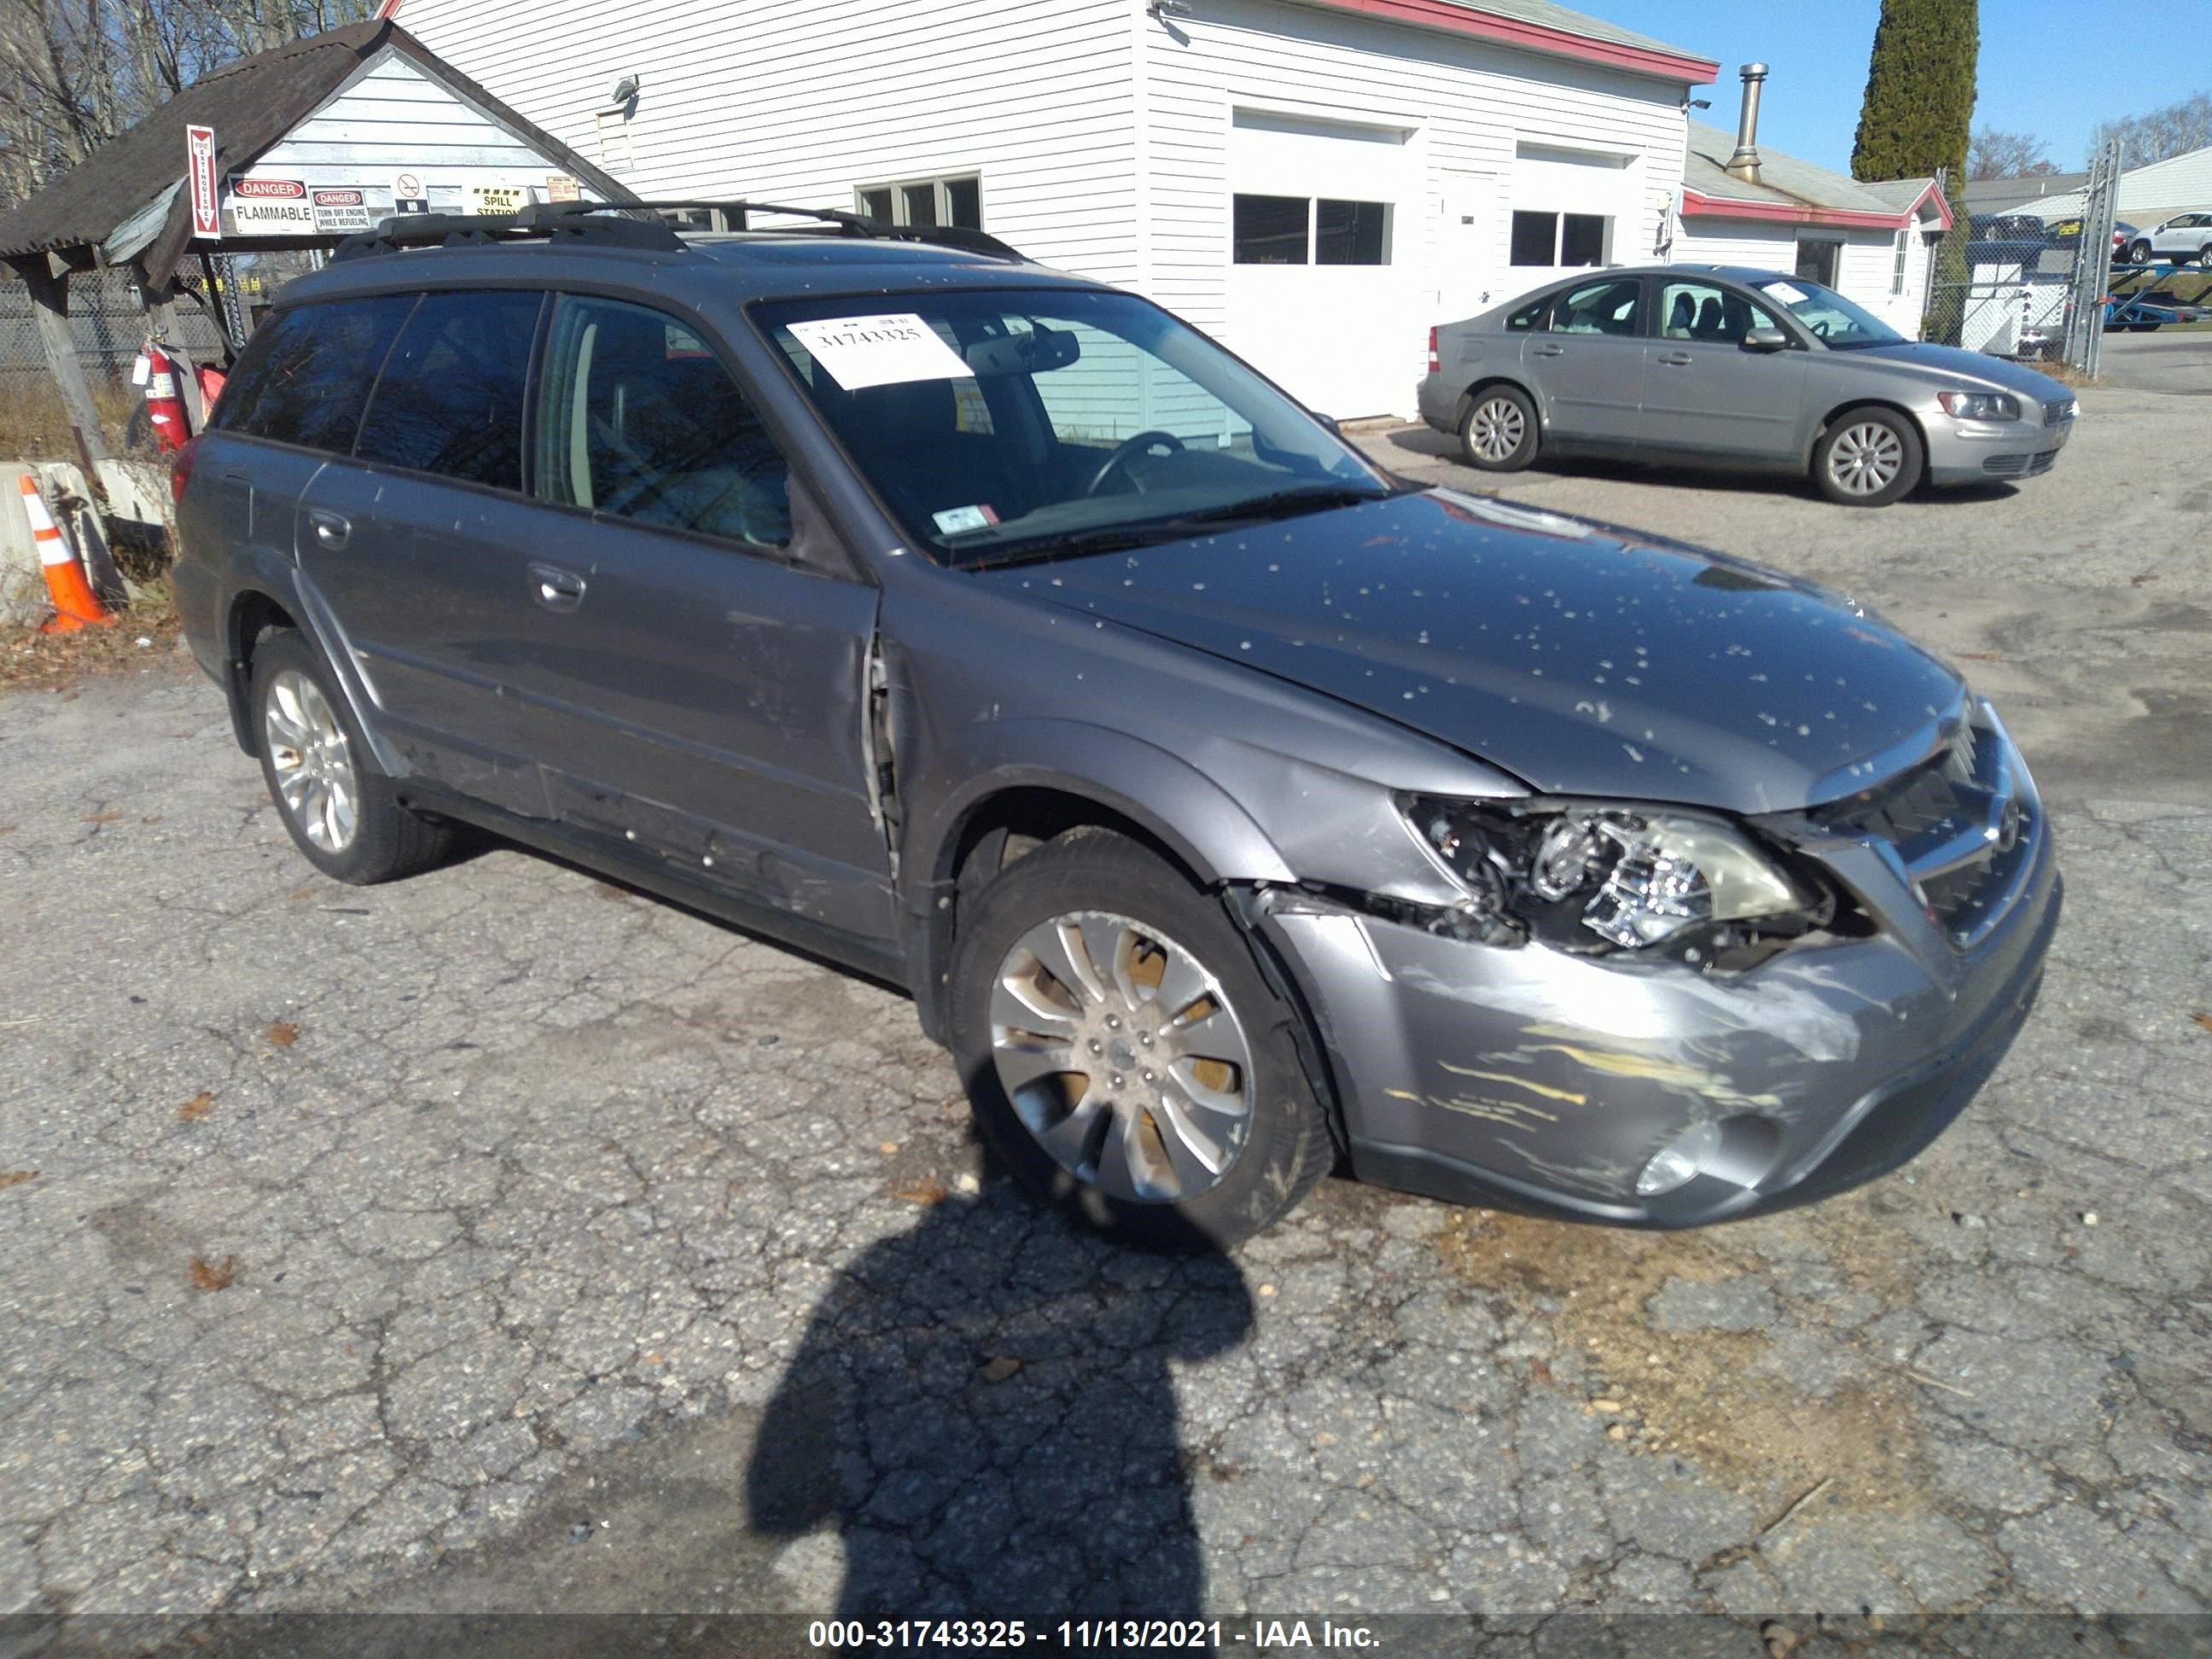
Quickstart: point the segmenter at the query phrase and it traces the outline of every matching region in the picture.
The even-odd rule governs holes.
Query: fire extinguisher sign
[[[193,235],[197,238],[219,238],[221,232],[216,183],[215,132],[211,125],[186,125],[188,176]]]

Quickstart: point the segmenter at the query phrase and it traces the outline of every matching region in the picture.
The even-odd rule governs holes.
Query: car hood
[[[1430,490],[1133,551],[984,571],[977,578],[1250,666],[1369,710],[1506,769],[1542,792],[1658,799],[1755,813],[1809,805],[1853,792],[1899,765],[1898,747],[1957,709],[1964,689],[1954,672],[1848,602],[1741,561],[1619,530],[1444,490]]]
[[[2072,396],[2062,383],[2025,366],[1990,354],[1924,343],[1899,343],[1837,353],[1845,361],[1876,361],[1941,371],[1996,386],[2038,404],[2047,399]]]

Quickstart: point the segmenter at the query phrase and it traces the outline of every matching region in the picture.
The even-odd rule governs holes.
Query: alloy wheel
[[[1526,434],[1526,418],[1520,406],[1511,399],[1496,396],[1478,405],[1469,419],[1469,442],[1475,453],[1485,461],[1503,462],[1518,450]]]
[[[1244,1146],[1253,1118],[1251,1048],[1240,1019],[1214,973],[1186,947],[1148,925],[1105,911],[1079,911],[1057,915],[1024,932],[1002,958],[990,996],[993,1058],[998,1079],[1021,1122],[1054,1160],[1074,1176],[1117,1200],[1162,1203],[1188,1200],[1222,1182]]]
[[[1905,460],[1904,447],[1894,431],[1878,422],[1860,422],[1845,429],[1832,445],[1828,463],[1830,476],[1840,489],[1855,495],[1873,495],[1889,487],[1899,475]]]
[[[311,678],[288,669],[271,679],[264,712],[267,751],[283,808],[318,850],[336,854],[349,847],[357,830],[360,800],[357,780],[346,736],[324,693]]]

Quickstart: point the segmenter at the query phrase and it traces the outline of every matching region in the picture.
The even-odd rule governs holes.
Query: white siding
[[[642,84],[628,130],[632,161],[622,181],[647,198],[740,197],[849,210],[858,185],[957,173],[980,173],[984,226],[1034,258],[1118,283],[1138,281],[1135,97],[1132,73],[1133,0],[811,0],[743,9],[705,0],[576,6],[568,0],[406,0],[401,21],[432,50],[589,160],[600,161],[597,118],[618,80],[635,75]]]
[[[1611,151],[1637,158],[1626,222],[1614,227],[1614,257],[1625,262],[1650,258],[1663,198],[1675,190],[1686,136],[1679,84],[1522,52],[1472,39],[1265,0],[1206,0],[1188,15],[1145,25],[1140,35],[1150,118],[1150,294],[1191,321],[1238,344],[1229,300],[1232,113],[1241,108],[1316,120],[1407,129],[1417,158],[1419,197],[1394,228],[1394,262],[1405,268],[1409,307],[1399,345],[1407,408],[1424,366],[1425,336],[1447,286],[1436,256],[1448,173],[1494,176],[1498,180],[1488,240],[1492,305],[1546,278],[1548,270],[1515,270],[1506,264],[1511,180],[1521,144]]]
[[[426,76],[416,64],[387,48],[258,159],[245,177],[294,179],[313,187],[356,187],[363,190],[372,220],[380,220],[392,212],[392,179],[402,169],[422,177],[434,211],[464,212],[468,183],[526,185],[543,200],[549,176],[563,170],[477,107]]]

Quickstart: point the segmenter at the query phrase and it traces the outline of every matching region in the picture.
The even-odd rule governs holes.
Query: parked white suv
[[[2212,212],[2202,211],[2180,214],[2136,236],[2125,248],[2124,258],[2128,263],[2142,264],[2165,259],[2181,264],[2194,258],[2208,269],[2212,269]]]

